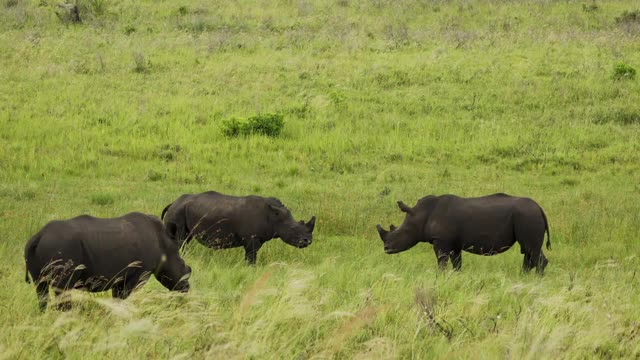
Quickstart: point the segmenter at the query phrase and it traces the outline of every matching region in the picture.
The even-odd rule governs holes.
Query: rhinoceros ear
[[[310,232],[313,232],[315,226],[315,222],[316,218],[315,216],[316,215],[312,216],[310,220],[308,221],[306,225]]]
[[[388,232],[382,228],[380,224],[377,224],[376,227],[377,230],[381,239],[384,241],[384,239]]]
[[[395,231],[396,230],[396,226],[395,226],[392,224],[390,224],[390,231]]]
[[[283,214],[285,211],[285,210],[284,206],[279,205],[269,204],[269,208],[277,215]]]
[[[398,201],[397,203],[401,211],[412,215],[414,214],[413,209],[412,209],[405,204],[401,201]]]

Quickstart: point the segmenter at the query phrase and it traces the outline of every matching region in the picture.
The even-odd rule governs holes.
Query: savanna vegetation
[[[186,1],[79,0],[65,7],[52,0],[0,0],[0,276],[0,358],[261,358],[531,358],[640,358],[640,102],[640,4],[628,1],[476,0],[440,1],[378,0]],[[110,217],[133,211],[157,214],[180,194],[209,190],[238,195],[254,194],[279,197],[299,220],[318,216],[313,245],[299,250],[274,239],[262,248],[255,268],[243,264],[243,249],[212,251],[193,242],[182,254],[194,271],[188,295],[169,293],[155,279],[122,303],[102,294],[73,293],[74,310],[39,313],[33,284],[24,284],[24,243],[48,221],[83,214]],[[531,197],[542,205],[550,221],[552,250],[546,252],[550,262],[544,276],[522,273],[519,247],[493,258],[463,254],[462,272],[438,272],[432,248],[426,243],[398,255],[385,255],[374,225],[402,222],[403,215],[394,204],[398,199],[412,205],[425,194],[483,195],[495,192]]]

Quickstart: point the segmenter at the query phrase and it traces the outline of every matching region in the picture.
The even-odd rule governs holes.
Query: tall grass
[[[84,22],[70,27],[58,21],[50,4],[20,0],[0,4],[0,190],[0,271],[6,287],[0,293],[0,357],[9,358],[224,358],[630,358],[639,357],[638,262],[640,226],[640,107],[640,86],[636,77],[615,78],[617,64],[639,69],[638,28],[629,15],[638,10],[623,0],[592,3],[464,1],[444,2],[395,1],[199,2],[83,2]],[[280,198],[298,219],[318,216],[313,245],[300,251],[275,239],[261,248],[256,267],[244,266],[242,250],[211,251],[193,243],[184,250],[184,257],[193,269],[192,289],[186,296],[169,293],[154,280],[123,302],[113,301],[105,294],[72,293],[75,307],[71,312],[38,312],[34,286],[24,284],[23,247],[29,237],[50,220],[80,215],[115,216],[134,210],[157,214],[180,194],[212,190],[239,195],[252,193]],[[519,248],[491,258],[464,254],[461,273],[437,273],[434,251],[425,243],[397,256],[384,255],[374,225],[402,222],[396,200],[412,203],[426,194],[484,195],[496,191],[535,198],[549,216],[553,246],[545,276],[522,275]],[[226,118],[249,118],[258,114],[283,114],[284,126],[278,136],[226,137],[221,129]]]

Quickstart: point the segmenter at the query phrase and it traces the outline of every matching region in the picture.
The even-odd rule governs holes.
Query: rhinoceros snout
[[[300,248],[304,248],[310,245],[312,241],[311,239],[303,238],[298,241],[298,247]]]
[[[387,254],[394,254],[400,252],[397,249],[389,247],[390,246],[385,246],[384,248],[384,252]]]

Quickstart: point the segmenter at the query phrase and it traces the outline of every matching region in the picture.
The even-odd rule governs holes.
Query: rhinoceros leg
[[[445,270],[447,266],[449,257],[450,255],[450,251],[445,250],[437,248],[434,245],[434,250],[437,258],[438,266],[439,270]]]
[[[448,237],[446,238],[438,238],[433,241],[433,247],[437,258],[439,270],[445,270],[447,266],[449,258],[451,258],[454,270],[459,270],[461,266],[461,250],[454,250],[452,244],[456,243]]]
[[[124,283],[119,283],[121,284],[114,285],[111,290],[112,290],[112,297],[114,298],[118,298],[123,300],[129,297],[133,289],[129,289]]]
[[[529,252],[525,252],[523,264],[523,270],[528,273],[532,268],[536,267],[536,272],[541,275],[544,273],[544,270],[548,263],[548,261],[541,249],[539,250],[534,250]]]
[[[49,296],[49,282],[47,281],[42,281],[37,284],[36,290],[39,306],[40,311],[45,311],[47,307]]]
[[[245,258],[246,262],[250,265],[255,265],[257,257],[257,253],[262,245],[262,243],[258,237],[252,236],[244,241],[245,254]]]
[[[67,311],[71,310],[72,306],[70,299],[70,295],[69,292],[61,288],[55,287],[54,285],[54,291],[56,298],[57,305],[56,308],[61,311]]]
[[[539,255],[535,262],[536,270],[537,273],[541,275],[544,273],[544,270],[548,263],[548,261],[541,249],[540,249],[539,254]]]
[[[450,254],[451,262],[452,260],[453,270],[458,271],[460,271],[462,262],[461,253],[461,251],[452,251]]]
[[[541,275],[548,261],[542,252],[542,248],[546,227],[544,218],[540,214],[540,210],[538,206],[532,207],[519,208],[513,216],[514,226],[514,232],[516,240],[521,245],[521,252],[524,253],[523,269],[526,273],[536,266],[536,271]]]
[[[528,252],[524,252],[523,267],[522,267],[524,272],[526,273],[530,271],[532,269],[533,265],[531,262],[531,257],[529,253]]]

